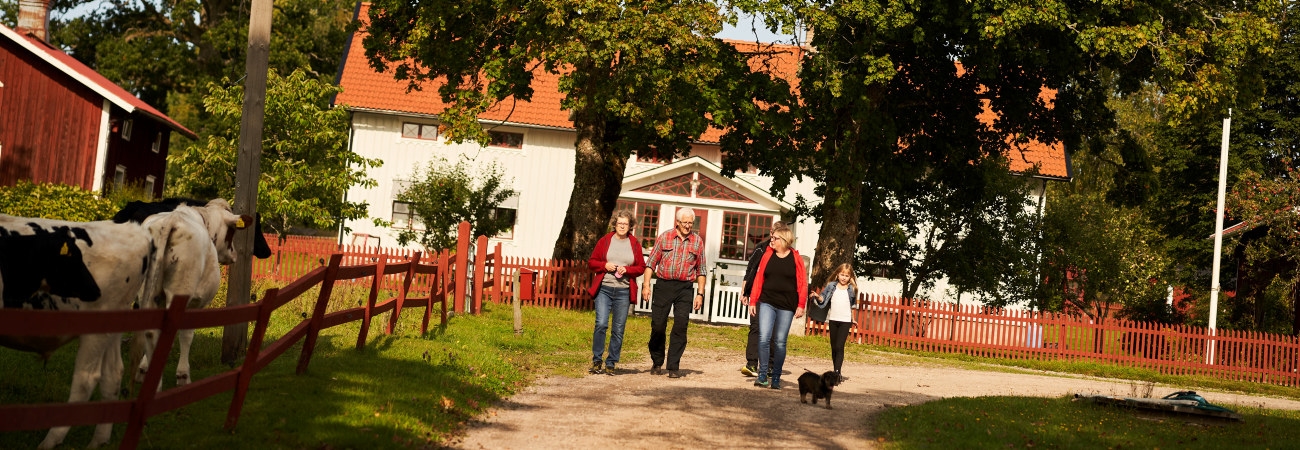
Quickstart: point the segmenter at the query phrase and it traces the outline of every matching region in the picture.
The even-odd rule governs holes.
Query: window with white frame
[[[412,207],[412,203],[399,200],[401,194],[405,192],[411,184],[411,180],[405,180],[395,179],[393,182],[391,223],[393,228],[410,229],[424,229],[419,216],[415,212]]]
[[[436,140],[439,136],[438,125],[404,122],[402,125],[402,137],[414,139]]]
[[[719,252],[719,258],[739,260],[746,260],[758,244],[770,236],[774,215],[752,214],[728,211],[723,211],[722,243]]]
[[[144,190],[145,200],[152,200],[155,188],[156,178],[152,175],[148,175],[145,179],[144,186]]]
[[[131,140],[133,128],[133,119],[125,119],[123,123],[121,131],[121,136],[123,140],[129,141]]]
[[[508,240],[514,238],[514,230],[517,223],[517,214],[519,199],[517,195],[509,198],[504,201],[493,210],[492,215],[493,219],[505,217],[510,227],[494,236],[498,239]]]
[[[158,153],[160,152],[163,136],[162,132],[158,132],[155,139],[151,145],[151,151],[154,153]]]
[[[521,149],[523,144],[524,136],[522,133],[495,131],[489,131],[490,142],[490,146]]]
[[[116,165],[113,180],[113,189],[120,189],[124,185],[126,176],[126,166],[122,165]]]
[[[397,200],[392,201],[392,212],[391,219],[393,228],[406,229],[422,229],[423,226],[419,216],[414,211],[411,203]]]

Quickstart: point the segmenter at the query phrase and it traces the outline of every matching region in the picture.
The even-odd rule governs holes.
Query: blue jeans
[[[592,357],[593,364],[601,364],[605,346],[606,331],[610,328],[611,309],[613,313],[613,322],[609,342],[609,356],[603,362],[608,366],[615,365],[619,360],[630,303],[628,288],[617,288],[601,285],[594,300],[596,315],[593,334]]]
[[[759,302],[758,307],[758,315],[759,335],[758,350],[759,368],[758,381],[762,382],[767,380],[769,369],[772,374],[772,380],[774,387],[779,384],[785,358],[789,331],[793,320],[794,312],[776,308],[767,303]]]

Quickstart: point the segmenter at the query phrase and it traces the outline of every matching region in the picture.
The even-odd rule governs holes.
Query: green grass
[[[462,429],[464,422],[544,375],[583,376],[590,357],[591,312],[524,307],[524,335],[514,335],[511,308],[487,303],[483,315],[454,317],[447,326],[418,336],[419,309],[405,309],[396,335],[383,335],[387,314],[375,318],[365,349],[355,350],[359,321],[324,330],[307,375],[293,374],[301,346],[295,346],[255,377],[234,434],[222,430],[231,395],[226,393],[150,419],[141,448],[247,448],[252,441],[260,448],[415,448],[440,446]],[[865,345],[849,345],[846,358],[871,364],[941,366],[1012,372],[1047,370],[1175,384],[1181,388],[1214,389],[1300,398],[1300,390],[1252,383],[1164,376],[1154,372],[1097,363],[1020,361],[900,351]],[[66,401],[76,344],[58,350],[45,366],[32,353],[0,352],[0,405]],[[737,368],[742,362],[747,327],[691,324],[690,348],[735,352]],[[971,403],[945,401],[889,411],[889,416],[935,405],[954,408],[959,415],[1008,425],[1023,422],[1022,407],[989,407],[988,398]],[[191,358],[196,381],[230,369],[220,364],[220,329],[199,330]],[[311,311],[314,291],[277,310],[267,336],[267,343],[282,335]],[[882,419],[878,430],[898,445],[927,445],[925,440],[948,435],[925,436],[902,425]],[[825,337],[791,337],[790,355],[829,358]],[[359,306],[369,286],[337,286],[330,311]],[[31,448],[41,441],[45,429],[0,434],[0,448]],[[1293,413],[1271,411],[1247,412],[1247,425],[1256,427],[1263,419],[1293,421]],[[82,447],[89,441],[92,426],[73,427],[64,447]],[[649,318],[635,315],[627,323],[628,336],[648,336]],[[648,361],[644,346],[627,345],[623,355],[624,362]],[[1024,431],[1002,433],[998,445],[1020,442],[1011,439],[1031,435],[1035,420],[1029,420]],[[1103,428],[1086,428],[1074,432],[1099,442],[1111,442]],[[1105,420],[1112,425],[1127,420],[1133,427],[1152,427],[1154,422],[1118,416]],[[1044,399],[1009,398],[1000,400],[1038,406]],[[164,374],[164,384],[173,384],[175,355]],[[1254,435],[1254,428],[1224,428]],[[113,437],[119,440],[125,427],[119,424]],[[1050,399],[1076,409],[1076,404]]]
[[[878,417],[877,438],[884,449],[977,448],[1117,449],[1122,448],[1165,449],[1200,448],[1293,448],[1300,437],[1300,412],[1252,409],[1241,410],[1244,422],[1236,422],[1143,411],[1063,398],[978,397],[945,399],[912,406],[888,409]]]

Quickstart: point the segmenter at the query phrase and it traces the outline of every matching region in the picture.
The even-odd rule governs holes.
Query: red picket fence
[[[129,423],[119,448],[132,449],[138,446],[142,429],[149,417],[179,408],[227,391],[234,391],[226,422],[228,431],[236,426],[252,377],[300,341],[304,341],[296,369],[299,374],[306,372],[321,330],[358,320],[362,322],[356,344],[359,350],[366,344],[371,318],[392,311],[384,332],[393,334],[402,309],[424,307],[420,333],[426,334],[434,305],[441,305],[441,324],[447,324],[448,293],[463,290],[464,283],[453,282],[456,273],[467,274],[466,265],[453,269],[445,251],[431,264],[421,262],[421,253],[414,253],[403,263],[389,263],[389,254],[374,255],[334,253],[322,267],[316,267],[284,287],[267,290],[260,301],[252,304],[215,309],[185,310],[188,298],[176,297],[169,309],[98,312],[35,311],[6,309],[0,312],[0,329],[13,336],[57,336],[161,329],[160,340],[150,361],[166,361],[177,330],[214,327],[246,322],[255,322],[243,364],[239,367],[177,388],[156,392],[165,364],[151,364],[136,399],[105,402],[58,403],[30,405],[0,405],[0,432],[114,422]],[[272,312],[316,287],[320,287],[312,315],[274,342],[262,345]],[[371,284],[368,299],[364,305],[332,312],[327,310],[334,287],[342,283],[367,281]],[[378,297],[388,283],[396,285],[397,295],[380,302]],[[372,259],[366,264],[344,265],[345,259]],[[425,297],[411,297],[414,292],[430,293]]]
[[[1100,324],[1090,322],[1088,317],[918,300],[906,301],[890,296],[861,293],[860,302],[869,305],[855,311],[855,327],[850,330],[853,342],[933,352],[958,353],[997,358],[1053,360],[1087,360],[1133,366],[1176,375],[1202,375],[1228,379],[1300,387],[1300,341],[1297,337],[1245,331],[1218,330],[1216,338],[1210,339],[1207,328],[1109,319]],[[501,257],[499,246],[492,261],[501,270],[491,272],[497,281],[489,296],[495,301],[508,301],[513,293],[507,288],[513,274],[522,269],[536,272],[536,296],[522,295],[521,304],[570,309],[592,309],[592,304],[585,292],[592,276],[584,261],[558,261],[536,258]],[[807,334],[820,335],[826,333],[826,325],[809,321]],[[1214,352],[1212,362],[1207,356],[1212,344]]]
[[[498,290],[493,298],[496,301],[510,301],[513,293],[508,285],[517,271],[526,270],[534,273],[535,285],[533,295],[521,294],[521,304],[568,309],[588,310],[594,308],[592,300],[585,292],[590,286],[593,274],[587,267],[587,261],[558,261],[540,258],[499,257],[503,283],[503,288]]]
[[[957,353],[996,358],[1051,360],[1086,360],[1139,367],[1177,375],[1201,375],[1226,379],[1300,387],[1300,342],[1296,337],[1244,331],[1218,330],[1218,337],[1210,339],[1207,328],[1110,319],[1098,324],[1085,317],[1032,311],[987,308],[982,306],[922,301],[906,301],[890,296],[863,294],[858,301],[866,305],[854,311],[855,326],[851,330],[851,341],[928,352]],[[810,322],[807,334],[825,335],[826,324]],[[1215,350],[1212,365],[1206,355],[1212,344]]]

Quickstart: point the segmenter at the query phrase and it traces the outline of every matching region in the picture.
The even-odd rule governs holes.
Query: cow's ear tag
[[[61,248],[60,253],[61,256],[67,256],[69,253],[69,251],[67,243],[64,243]]]
[[[242,218],[243,217],[241,217],[237,219],[236,228],[238,229],[242,229],[246,227],[246,226]]]

